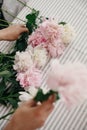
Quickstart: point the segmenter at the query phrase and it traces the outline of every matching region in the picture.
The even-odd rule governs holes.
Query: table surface
[[[55,18],[58,22],[62,21],[66,21],[66,22],[71,24],[75,29],[76,33],[76,37],[74,41],[67,47],[63,55],[59,59],[62,64],[63,64],[70,61],[72,62],[77,61],[79,61],[87,65],[87,0],[32,0],[27,3],[27,4],[32,7],[41,11],[41,15]],[[59,101],[57,102],[54,110],[47,120],[43,127],[40,129],[38,130],[87,130],[87,100],[86,100],[79,106],[69,111],[67,109],[61,101]],[[5,41],[1,41],[0,44],[0,51],[4,52],[8,52],[12,47],[14,43]],[[18,17],[22,19],[25,19],[26,13],[27,15],[30,11],[28,7],[24,7],[22,11],[19,13]],[[9,107],[7,108],[1,105],[0,106],[0,117],[10,111],[11,107]],[[43,84],[41,85],[45,86],[45,82],[47,71],[48,69],[49,71],[49,62],[48,62],[43,71]],[[6,125],[7,121],[5,120],[0,120],[0,130],[3,130],[3,127]],[[12,22],[17,23],[22,23],[20,20],[16,19]]]

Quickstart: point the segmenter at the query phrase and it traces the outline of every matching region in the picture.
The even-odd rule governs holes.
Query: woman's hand
[[[55,97],[54,96],[50,96],[50,98],[46,101],[41,104],[42,105],[38,105],[33,101],[27,102],[22,105],[22,106],[18,108],[12,117],[11,121],[9,123],[5,129],[3,130],[34,130],[43,126],[44,124],[44,123],[49,115],[52,111],[54,107],[53,104],[53,103],[55,99]]]
[[[19,39],[17,38],[22,34],[20,33],[27,32],[28,32],[28,29],[23,25],[12,25],[4,29],[0,30],[0,40],[6,40],[11,41]]]

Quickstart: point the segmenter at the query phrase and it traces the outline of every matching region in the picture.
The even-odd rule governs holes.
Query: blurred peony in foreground
[[[82,102],[86,99],[87,99],[87,70],[86,66],[80,63],[67,63],[63,65],[60,64],[58,60],[53,60],[52,64],[51,65],[51,71],[49,73],[47,82],[48,88],[49,86],[51,90],[52,89],[58,91],[60,95],[60,97],[67,105],[68,106],[70,107],[78,104]]]

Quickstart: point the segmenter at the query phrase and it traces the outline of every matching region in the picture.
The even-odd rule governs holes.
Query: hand
[[[33,101],[27,102],[22,105],[22,106],[17,109],[12,118],[10,122],[4,130],[34,130],[38,128],[39,128],[44,125],[44,123],[49,115],[52,111],[54,107],[53,104],[53,103],[55,99],[55,97],[54,96],[50,96],[50,98],[46,101],[41,104],[42,105],[38,105]]]
[[[0,30],[0,40],[6,40],[11,41],[19,39],[17,38],[22,34],[20,33],[27,32],[28,32],[28,29],[23,25],[12,25],[4,29]]]

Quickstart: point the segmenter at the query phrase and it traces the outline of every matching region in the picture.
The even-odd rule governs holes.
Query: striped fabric
[[[50,17],[54,17],[58,22],[63,21],[65,21],[71,24],[75,28],[77,36],[76,37],[75,41],[68,46],[65,51],[63,55],[59,59],[62,64],[63,64],[70,61],[72,62],[77,61],[79,61],[87,65],[87,23],[87,0],[32,0],[27,4],[30,6],[41,11],[41,15],[44,15]],[[42,128],[37,130],[87,130],[87,100],[85,101],[79,106],[71,110],[67,110],[67,109],[61,101],[61,100],[56,103],[55,108],[51,115],[48,118],[46,122]],[[0,42],[0,51],[7,52],[10,50],[13,45],[13,43],[5,42]],[[46,84],[45,80],[46,80],[47,75],[46,74],[50,67],[48,62],[43,71],[43,82],[42,86],[45,86]],[[24,8],[20,13],[18,16],[19,18],[24,19],[25,19],[26,14],[30,11],[28,7],[24,7]],[[5,114],[11,109],[10,107],[6,108],[4,106],[0,106],[0,117]],[[0,123],[0,130],[3,130],[3,128],[5,125],[7,121],[5,120],[1,120]],[[16,19],[12,22],[17,23],[21,23],[21,21],[17,19]]]

